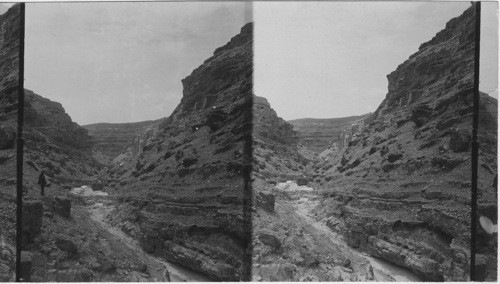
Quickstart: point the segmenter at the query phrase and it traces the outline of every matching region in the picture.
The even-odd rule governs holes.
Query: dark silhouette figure
[[[41,172],[38,179],[38,184],[40,185],[41,189],[41,195],[44,196],[44,189],[46,185],[47,187],[47,184],[45,176],[43,171],[41,171]]]

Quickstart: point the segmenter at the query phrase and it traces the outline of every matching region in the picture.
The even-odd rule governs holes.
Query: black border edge
[[[23,183],[23,137],[24,111],[24,50],[25,28],[25,4],[24,2],[20,4],[20,10],[19,49],[18,95],[18,115],[17,138],[17,162],[16,166],[17,172],[17,195],[16,218],[16,282],[20,282],[24,280],[21,277],[21,250],[22,228],[22,205]]]

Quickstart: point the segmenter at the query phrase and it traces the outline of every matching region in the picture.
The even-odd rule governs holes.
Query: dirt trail
[[[341,248],[342,250],[355,256],[363,258],[370,262],[373,268],[375,281],[387,281],[416,282],[425,281],[408,269],[390,263],[386,261],[373,257],[363,252],[358,251],[348,246],[341,235],[338,234],[329,229],[325,224],[318,221],[314,218],[312,211],[320,202],[314,198],[316,194],[308,192],[304,194],[305,196],[293,202],[296,209],[296,213],[303,218],[305,222],[311,225],[318,233],[323,235]]]
[[[103,201],[87,207],[81,207],[90,213],[90,218],[98,225],[112,236],[113,241],[121,243],[131,250],[135,252],[138,258],[147,265],[153,278],[161,279],[161,275],[166,270],[168,270],[171,282],[184,282],[188,281],[203,282],[211,281],[207,276],[203,274],[182,266],[159,258],[149,254],[142,250],[137,241],[127,235],[119,229],[111,225],[105,221],[107,214],[114,209],[114,205],[110,202]]]

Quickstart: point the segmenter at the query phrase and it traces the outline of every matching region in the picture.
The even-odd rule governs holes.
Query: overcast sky
[[[392,72],[412,54],[416,52],[421,44],[431,39],[436,33],[444,28],[447,21],[459,15],[470,6],[470,2],[413,2],[353,2],[296,2],[290,3],[268,2],[255,2],[254,7],[254,19],[256,24],[255,39],[255,95],[266,97],[280,116],[287,120],[307,117],[320,118],[342,117],[363,114],[374,111],[386,96],[388,83],[386,75]],[[482,50],[482,91],[495,90],[497,85],[497,46],[496,26],[495,3],[483,5],[483,25],[489,27],[486,32],[483,28],[483,37],[489,37],[488,50]]]
[[[81,125],[100,122],[129,122],[156,119],[170,115],[182,96],[182,80],[214,52],[216,48],[225,44],[246,23],[252,21],[252,5],[248,3],[211,3],[136,2],[132,3],[47,3],[26,5],[26,49],[25,86],[43,96],[62,103],[72,118]],[[253,7],[253,19],[255,23],[255,66],[254,89],[256,95],[267,97],[279,116],[287,120],[306,117],[327,118],[364,114],[375,110],[387,94],[387,75],[444,27],[446,22],[459,15],[470,6],[470,2],[279,2],[254,2]],[[496,3],[483,3],[481,66],[481,90],[496,96],[498,69]]]
[[[73,120],[82,125],[100,122],[129,122],[149,120],[169,116],[182,97],[182,86],[181,81],[213,54],[214,50],[226,43],[239,32],[243,25],[252,20],[250,3],[177,3],[173,2],[153,3],[136,2],[132,3],[56,3],[26,4],[25,77],[25,86],[42,96],[61,103]]]

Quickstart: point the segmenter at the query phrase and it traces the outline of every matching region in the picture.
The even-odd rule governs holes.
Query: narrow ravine
[[[299,193],[302,197],[293,202],[297,215],[303,218],[305,222],[312,225],[312,227],[329,239],[344,250],[352,254],[365,259],[371,263],[373,269],[375,281],[387,281],[410,282],[421,282],[425,280],[420,277],[410,270],[406,268],[398,266],[384,260],[373,257],[364,252],[359,251],[349,246],[341,235],[331,230],[323,223],[316,220],[313,215],[312,211],[320,202],[316,199],[317,195],[313,192],[307,190],[302,193]]]
[[[88,211],[90,215],[90,219],[107,232],[114,237],[113,239],[120,242],[138,255],[138,257],[148,264],[148,267],[152,267],[155,273],[162,273],[166,268],[170,276],[170,281],[175,282],[207,282],[212,281],[209,277],[201,273],[175,263],[161,259],[146,252],[142,249],[137,241],[127,235],[119,229],[106,222],[106,217],[114,208],[113,201],[99,194],[99,192],[95,191],[95,195],[100,196],[99,201],[92,205],[88,206],[82,206],[83,209]],[[93,194],[90,194],[90,199]]]

